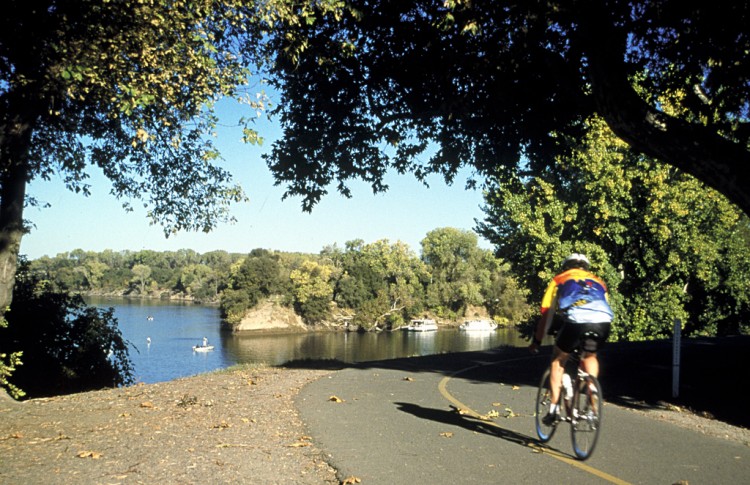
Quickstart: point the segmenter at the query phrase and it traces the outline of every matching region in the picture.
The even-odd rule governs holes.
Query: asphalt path
[[[602,382],[605,398],[602,430],[594,455],[585,462],[573,457],[569,425],[561,424],[551,442],[540,444],[535,433],[533,411],[537,382],[549,359],[549,349],[534,357],[524,349],[512,348],[382,361],[343,366],[340,370],[303,388],[296,403],[313,439],[339,473],[340,478],[356,477],[364,484],[408,484],[567,483],[668,484],[747,483],[750,478],[750,446],[708,435],[633,411],[633,406],[651,407],[650,401],[671,390],[670,382],[664,382],[672,355],[667,343],[610,347],[602,351]],[[716,360],[711,352],[718,351],[726,358],[716,363],[719,367],[734,364],[731,358],[746,359],[749,340],[732,340],[732,353],[697,340],[684,347],[702,352],[684,351],[685,365]],[[682,380],[687,397],[706,377],[694,371]],[[717,404],[717,411],[732,413]],[[708,372],[716,371],[710,366],[701,365]],[[747,400],[735,394],[734,400]]]

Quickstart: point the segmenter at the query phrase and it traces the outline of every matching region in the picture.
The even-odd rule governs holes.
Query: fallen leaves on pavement
[[[298,442],[297,442],[287,445],[289,447],[306,447],[311,446],[310,440],[313,439],[309,436],[302,436],[298,438]]]
[[[98,452],[92,451],[81,451],[76,455],[80,458],[87,458],[98,459],[102,457],[102,454]]]

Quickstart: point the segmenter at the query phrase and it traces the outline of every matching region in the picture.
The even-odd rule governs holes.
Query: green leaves
[[[166,235],[181,230],[208,230],[229,218],[228,205],[246,199],[240,188],[231,183],[231,174],[210,163],[220,158],[211,138],[216,121],[213,112],[214,102],[224,96],[242,96],[249,80],[242,47],[245,42],[254,43],[259,34],[253,8],[240,1],[216,2],[205,0],[191,2],[158,0],[153,2],[84,0],[47,9],[17,1],[4,20],[0,39],[7,68],[0,77],[0,96],[26,100],[21,104],[3,104],[2,119],[29,119],[34,142],[23,147],[29,178],[60,173],[73,191],[85,191],[84,176],[90,165],[98,166],[113,183],[113,194],[129,206],[135,199],[144,201],[154,222],[164,226]],[[264,94],[248,107],[256,113],[264,110]],[[247,131],[246,141],[260,142],[260,137]],[[0,163],[4,167],[12,162],[3,158]]]
[[[489,251],[480,249],[477,244],[477,236],[472,232],[451,228],[440,228],[429,232],[422,241],[422,259],[426,264],[430,273],[430,283],[427,287],[428,306],[443,308],[443,317],[450,318],[464,317],[469,307],[484,307],[491,315],[518,324],[525,315],[526,311],[525,292],[520,291],[507,266],[499,259],[494,257]]]
[[[63,79],[67,80],[78,81],[83,81],[83,69],[79,66],[75,66],[73,67],[63,69],[61,74]]]
[[[48,284],[30,272],[28,265],[22,261],[11,310],[7,314],[9,326],[0,330],[0,355],[6,353],[9,347],[16,347],[24,356],[23,365],[18,366],[8,380],[30,396],[37,397],[76,392],[131,384],[133,380],[131,363],[128,354],[127,344],[119,331],[112,309],[104,310],[86,306],[82,298],[63,291],[53,291]],[[5,384],[4,366],[0,366],[0,384]],[[10,360],[11,366],[20,364],[16,353]]]
[[[487,194],[486,220],[479,224],[479,232],[497,245],[499,253],[507,258],[538,301],[547,282],[558,270],[563,257],[573,251],[586,253],[593,262],[594,270],[608,282],[616,312],[615,337],[635,340],[668,337],[675,317],[686,323],[686,333],[715,334],[720,329],[737,331],[747,318],[749,291],[736,284],[738,274],[747,274],[750,249],[743,235],[747,230],[747,220],[727,199],[686,174],[632,152],[608,130],[602,121],[594,118],[586,122],[587,134],[579,140],[571,140],[569,156],[558,158],[556,168],[524,179],[510,176],[495,181]]]
[[[295,304],[303,318],[309,323],[317,323],[329,317],[333,293],[331,278],[334,269],[329,266],[320,264],[314,261],[308,260],[303,262],[300,268],[293,270],[290,275],[293,286]]]

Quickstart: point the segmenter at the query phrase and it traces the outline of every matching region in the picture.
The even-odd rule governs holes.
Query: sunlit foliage
[[[570,252],[584,252],[592,261],[594,270],[609,283],[616,311],[615,337],[634,340],[669,337],[675,319],[679,319],[689,335],[713,335],[746,331],[750,305],[750,292],[746,284],[750,275],[750,252],[748,219],[724,197],[695,179],[671,167],[637,155],[616,139],[601,120],[594,118],[587,123],[587,135],[581,140],[570,140],[572,149],[569,155],[558,159],[556,165],[533,176],[498,179],[486,198],[486,219],[479,224],[479,231],[497,245],[498,253],[512,263],[515,271],[531,290],[537,302],[547,282],[559,269],[561,260]]]

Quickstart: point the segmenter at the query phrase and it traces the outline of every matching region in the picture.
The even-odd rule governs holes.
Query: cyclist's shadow
[[[492,421],[486,421],[470,415],[461,413],[457,410],[449,411],[431,408],[427,408],[411,403],[395,402],[400,411],[406,412],[420,418],[444,423],[449,425],[461,427],[474,432],[483,433],[503,439],[507,441],[525,446],[534,445],[547,448],[538,439],[503,428]]]

